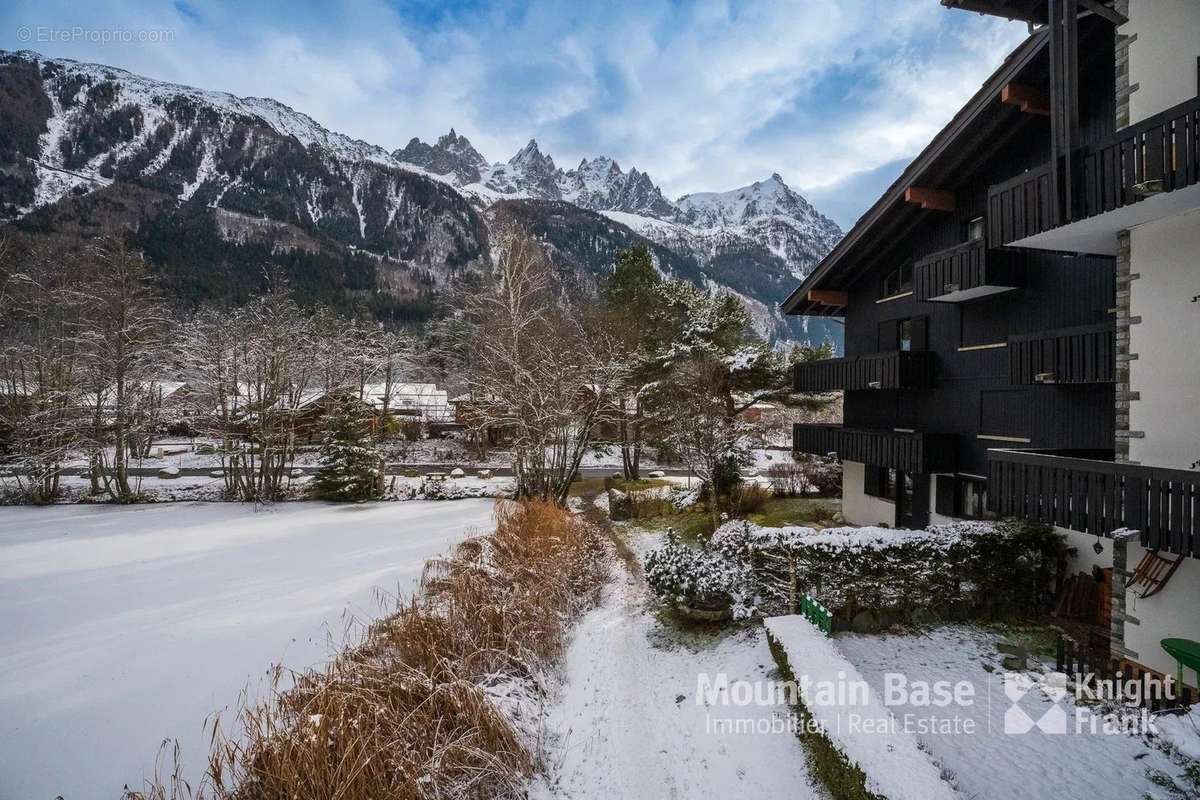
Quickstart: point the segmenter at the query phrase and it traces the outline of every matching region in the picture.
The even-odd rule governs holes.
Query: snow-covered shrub
[[[745,618],[755,610],[747,601],[748,575],[744,566],[737,561],[726,557],[721,551],[706,547],[695,549],[684,544],[671,532],[666,535],[663,546],[650,552],[646,559],[644,570],[648,584],[657,597],[664,602],[699,609],[732,609],[735,618]]]
[[[901,612],[917,608],[987,615],[1036,614],[1045,609],[1058,560],[1066,555],[1065,539],[1050,527],[1020,523],[961,522],[917,531],[871,527],[812,528],[796,526],[767,529],[741,520],[724,524],[714,533],[709,547],[744,566],[750,577],[751,590],[769,613],[786,613],[790,599],[800,593],[809,593],[844,618],[864,609]]]
[[[673,508],[677,511],[684,511],[689,509],[696,505],[699,500],[701,491],[699,487],[690,488],[682,486],[675,485],[670,488],[667,498]]]

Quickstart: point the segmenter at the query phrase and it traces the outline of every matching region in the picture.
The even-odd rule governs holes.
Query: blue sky
[[[430,141],[453,126],[491,160],[505,160],[532,137],[564,167],[600,153],[650,173],[668,195],[730,189],[777,173],[845,227],[856,218],[1025,35],[1024,25],[943,9],[936,0],[818,0],[723,2],[660,0],[584,2],[462,0],[458,2],[204,2],[200,0],[120,0],[107,3],[7,0],[0,12],[0,46],[109,64],[161,79],[244,95],[272,96],[335,129],[393,150],[415,136]],[[93,31],[129,31],[134,41],[104,42]]]

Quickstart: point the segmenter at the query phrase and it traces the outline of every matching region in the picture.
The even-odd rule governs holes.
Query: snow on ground
[[[1043,734],[1038,728],[1023,734],[1004,734],[1005,715],[1011,704],[1006,697],[996,644],[1001,638],[996,632],[954,624],[916,635],[840,635],[833,641],[876,691],[882,691],[885,672],[928,680],[969,681],[976,689],[972,706],[932,709],[942,715],[959,714],[973,721],[974,733],[929,733],[916,735],[932,756],[954,775],[953,780],[965,796],[985,800],[1037,800],[1048,797],[1085,797],[1097,800],[1127,800],[1155,790],[1145,777],[1146,768],[1162,769],[1172,774],[1178,773],[1158,750],[1148,747],[1138,735],[1090,733],[1090,721],[1081,733],[1075,733],[1076,712],[1087,718],[1088,710],[1078,711],[1070,694],[1059,703],[1067,709],[1067,734]],[[1032,719],[1039,719],[1052,703],[1046,695],[1036,689],[1020,700],[1020,706]],[[926,717],[931,709],[906,705],[891,708],[894,714],[914,713]]]
[[[796,735],[785,727],[777,732],[714,730],[724,720],[742,720],[751,725],[785,721],[790,710],[787,706],[698,706],[698,674],[726,672],[730,680],[768,680],[774,666],[762,631],[749,630],[681,641],[679,632],[667,628],[650,613],[643,584],[624,570],[607,588],[601,606],[586,615],[576,628],[566,659],[564,684],[557,702],[549,708],[547,749],[550,777],[534,784],[529,795],[534,800],[630,800],[652,798],[687,800],[821,796],[806,768],[806,755]]]
[[[470,530],[491,527],[491,500],[346,505],[287,503],[258,511],[244,504],[181,504],[126,507],[73,506],[0,508],[0,798],[116,798],[126,782],[136,789],[152,770],[160,743],[169,736],[180,739],[188,778],[199,775],[208,746],[202,727],[209,713],[236,705],[242,688],[260,685],[273,662],[297,669],[320,664],[342,638],[350,619],[378,616],[382,593],[411,592],[427,559],[448,550]]]
[[[875,689],[856,695],[852,687],[862,684],[863,678],[829,638],[801,615],[767,618],[765,625],[772,638],[782,646],[799,687],[799,694],[815,722],[834,744],[865,773],[868,790],[893,800],[953,800],[957,795],[941,776],[940,770],[919,747],[917,739],[896,720]],[[826,687],[832,687],[836,694],[831,695]]]

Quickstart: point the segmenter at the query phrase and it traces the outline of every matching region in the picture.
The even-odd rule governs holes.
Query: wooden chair
[[[1155,551],[1147,551],[1135,569],[1133,575],[1126,584],[1126,588],[1135,592],[1139,598],[1145,599],[1161,591],[1184,559],[1182,555],[1172,560]]]

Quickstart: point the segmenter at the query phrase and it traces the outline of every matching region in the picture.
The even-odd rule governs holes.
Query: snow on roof
[[[784,650],[801,698],[815,723],[845,756],[863,770],[868,791],[893,800],[954,800],[961,797],[942,779],[940,770],[918,743],[917,738],[894,718],[879,696],[858,671],[839,651],[832,640],[801,615],[767,618],[765,625],[768,633]]]

